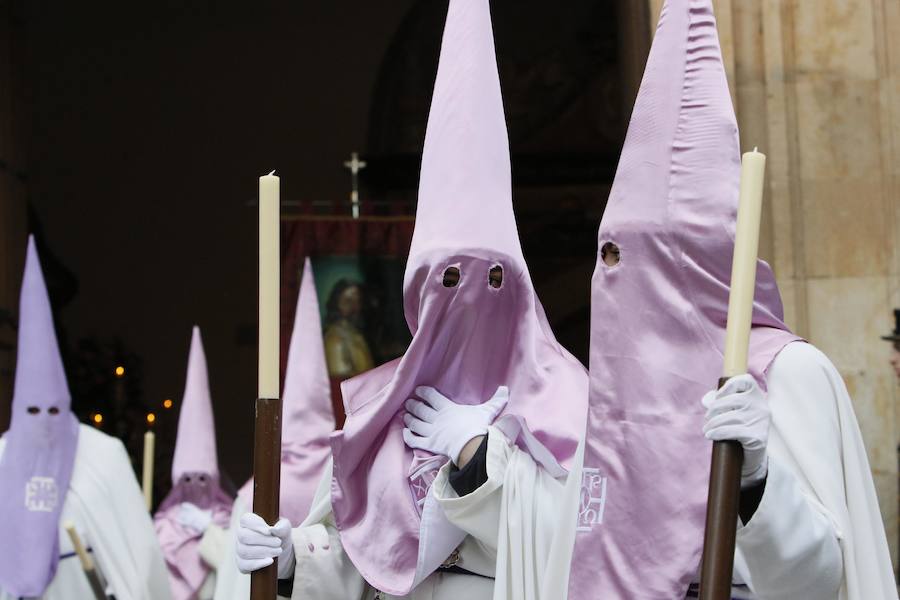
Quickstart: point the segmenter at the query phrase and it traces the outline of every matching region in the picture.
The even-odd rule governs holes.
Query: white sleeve
[[[793,475],[775,460],[769,459],[769,472],[763,497],[754,515],[745,526],[739,526],[735,543],[746,562],[752,591],[759,597],[774,600],[802,599],[819,600],[837,599],[843,575],[842,554],[834,524],[822,511],[809,502],[800,489]]]
[[[768,399],[772,417],[768,448],[769,474],[761,503],[749,523],[737,531],[737,547],[746,560],[751,589],[761,598],[783,599],[794,598],[837,599],[845,572],[843,533],[836,511],[846,510],[844,464],[842,456],[841,425],[834,409],[838,401],[827,367],[830,363],[817,350],[805,343],[795,343],[785,347],[772,364],[767,375]]]
[[[330,486],[332,478],[333,464],[330,457],[318,486],[308,516],[301,525],[291,531],[296,561],[292,594],[292,598],[306,600],[362,600],[369,588],[344,551],[339,534],[334,524],[331,502]]]
[[[227,531],[214,523],[210,523],[203,535],[200,542],[198,551],[203,561],[213,569],[217,570],[225,553],[228,542],[228,536]]]
[[[358,572],[343,549],[338,532],[329,518],[323,523],[298,527],[292,533],[296,562],[292,598],[299,600],[307,600],[313,598],[317,600],[361,600],[368,589],[364,579]]]
[[[576,523],[573,486],[566,486],[566,479],[556,479],[534,461],[531,455],[510,442],[498,428],[489,429],[487,455],[487,481],[471,493],[460,498],[449,484],[449,467],[443,467],[433,485],[434,494],[450,522],[459,527],[496,556],[494,599],[499,600],[529,598],[537,600],[550,600],[564,596],[567,580],[569,560],[563,560],[564,566],[557,569],[558,561],[553,559],[554,551],[564,556],[572,548],[559,548],[561,538],[575,540],[562,534],[573,533]],[[573,470],[570,482],[580,478],[580,460],[578,468]]]

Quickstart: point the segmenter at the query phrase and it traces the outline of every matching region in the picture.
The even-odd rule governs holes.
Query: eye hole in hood
[[[449,267],[444,271],[442,283],[444,287],[449,288],[456,287],[459,283],[461,276],[459,268],[451,266],[453,267]]]
[[[498,289],[502,287],[503,279],[503,269],[501,265],[495,265],[490,269],[488,277],[488,283],[491,288]]]
[[[601,248],[601,255],[602,259],[607,266],[612,267],[617,266],[621,259],[621,255],[619,247],[614,242],[606,242]]]

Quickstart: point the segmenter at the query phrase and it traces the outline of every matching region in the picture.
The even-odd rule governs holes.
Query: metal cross
[[[354,219],[359,218],[359,193],[358,176],[359,172],[367,166],[367,162],[359,160],[359,156],[357,152],[352,152],[350,160],[343,163],[345,168],[349,169],[351,173],[351,183],[352,187],[351,194],[351,204],[352,216]]]

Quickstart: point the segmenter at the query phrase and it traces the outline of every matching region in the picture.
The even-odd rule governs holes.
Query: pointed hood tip
[[[14,418],[17,401],[22,402],[27,398],[29,403],[70,409],[71,397],[58,342],[51,304],[34,238],[31,234],[28,239],[24,272],[20,291],[18,343],[13,404]]]
[[[304,262],[293,329],[289,346],[283,393],[284,402],[283,439],[301,439],[329,435],[333,429],[334,418],[330,382],[326,361],[320,311],[313,269],[308,256]],[[310,428],[323,430],[310,432]]]
[[[409,256],[414,257],[434,249],[492,248],[523,262],[513,209],[509,143],[494,42],[489,0],[452,0],[449,4],[423,151],[415,229]]]
[[[209,384],[207,363],[200,328],[194,325],[192,332],[184,391],[179,418],[177,436],[172,468],[173,483],[177,483],[183,474],[196,472],[209,474],[213,478],[218,479],[218,466],[214,418]]]
[[[670,201],[674,199],[685,210],[693,209],[678,193],[672,194],[672,189],[697,184],[702,178],[712,187],[725,186],[739,165],[739,150],[737,142],[737,123],[725,71],[713,7],[711,0],[666,0],[663,6],[626,136],[603,224],[615,224],[625,214],[636,214],[634,203],[641,205],[641,213],[665,220],[669,219]]]

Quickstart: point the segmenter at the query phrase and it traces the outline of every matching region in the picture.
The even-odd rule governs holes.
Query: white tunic
[[[251,509],[239,495],[234,502],[230,523],[224,543],[223,556],[217,566],[214,600],[247,600],[250,596],[250,576],[242,573],[238,570],[235,558],[236,554],[235,547],[235,533],[241,516]]]
[[[569,565],[565,549],[557,553],[561,560],[550,557],[559,542],[561,507],[568,506],[570,528],[574,533],[577,486],[555,479],[535,463],[528,453],[511,444],[500,430],[492,427],[489,431],[486,468],[488,480],[475,491],[460,499],[448,482],[449,464],[441,469],[431,489],[451,523],[468,533],[459,550],[459,567],[482,576],[437,572],[427,577],[403,600],[558,600],[564,596],[567,574],[555,571],[560,563]],[[401,600],[369,587],[344,552],[331,514],[330,495],[331,466],[329,465],[317,492],[309,518],[292,532],[297,561],[292,598],[326,600]],[[573,470],[569,482],[580,481],[580,453]],[[571,553],[571,539],[561,544]]]
[[[224,563],[234,563],[233,554],[228,555],[229,561],[225,557],[229,542],[229,532],[214,523],[210,523],[201,538],[198,551],[202,559],[211,569],[196,596],[196,600],[213,600],[218,583],[218,569]]]
[[[94,600],[94,596],[78,559],[74,556],[69,537],[62,525],[69,520],[74,523],[85,545],[90,548],[98,568],[117,600],[170,600],[170,593],[165,565],[148,511],[124,447],[120,441],[86,425],[80,425],[74,468],[61,514],[60,527],[60,560],[56,575],[41,598],[45,600]],[[1,589],[0,600],[15,600]],[[28,540],[3,540],[3,543],[28,543]],[[5,440],[0,437],[0,457],[5,447]]]

